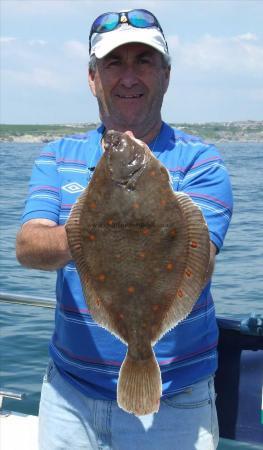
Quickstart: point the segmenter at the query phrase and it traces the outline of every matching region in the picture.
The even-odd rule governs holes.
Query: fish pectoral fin
[[[117,400],[119,407],[128,412],[137,415],[145,415],[159,411],[160,399],[162,392],[161,378],[160,369],[155,357],[153,350],[150,357],[144,360],[134,360],[129,354],[129,348],[121,367],[119,377],[117,389]]]

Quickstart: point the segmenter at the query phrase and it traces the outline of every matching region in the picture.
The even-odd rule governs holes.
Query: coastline
[[[51,136],[50,137],[44,136],[37,136],[23,135],[21,136],[11,136],[7,138],[2,138],[0,135],[0,143],[12,143],[16,144],[20,143],[23,144],[47,144],[65,137],[65,135]],[[249,138],[235,139],[230,138],[208,139],[202,136],[200,136],[203,141],[207,143],[215,144],[228,143],[263,143],[263,137],[256,139],[258,138],[253,139]]]
[[[205,141],[213,143],[235,142],[244,143],[259,143],[263,142],[263,121],[246,121],[242,122],[223,122],[218,123],[214,122],[208,123],[171,123],[170,125],[189,134],[200,136]],[[81,124],[35,125],[26,125],[0,124],[0,142],[11,143],[33,143],[44,144],[61,138],[68,135],[81,134],[97,127],[98,123]]]

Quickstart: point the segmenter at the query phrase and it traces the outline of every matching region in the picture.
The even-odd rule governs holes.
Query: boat
[[[218,450],[262,450],[263,446],[263,393],[262,389],[263,375],[263,317],[252,313],[249,317],[239,320],[228,317],[216,317],[219,328],[219,334],[218,355],[219,367],[215,377],[215,387],[217,394],[217,407],[220,437]],[[23,401],[24,393],[6,391],[0,388],[0,450],[37,450],[38,416],[4,410],[4,398],[14,398]],[[13,303],[45,308],[55,308],[55,300],[29,296],[15,295],[8,293],[0,293],[0,302]]]
[[[248,450],[257,449],[263,449],[263,392],[262,388],[263,382],[263,315],[259,316],[253,314],[242,320],[234,320],[230,318],[217,317],[219,329],[218,360],[218,368],[215,379],[215,388],[217,395],[217,401],[216,399],[220,436],[220,444],[217,450],[244,449]]]

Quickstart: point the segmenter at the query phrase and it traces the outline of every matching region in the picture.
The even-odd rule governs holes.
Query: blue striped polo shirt
[[[55,326],[49,348],[50,354],[62,376],[88,396],[100,399],[116,399],[116,388],[119,370],[126,353],[127,348],[123,343],[93,320],[84,299],[78,274],[72,261],[57,272]],[[232,197],[230,181],[220,154],[214,146],[163,123],[159,135],[149,146],[158,160],[168,169],[174,191],[185,191],[201,209],[208,225],[211,240],[220,251],[230,222],[232,211]],[[73,204],[89,182],[102,153],[101,140],[105,127],[101,125],[97,130],[90,131],[83,135],[75,135],[52,142],[45,146],[35,163],[30,183],[30,189],[23,217],[23,223],[35,218],[49,219],[59,224],[65,224]],[[173,329],[166,333],[153,347],[161,369],[163,388],[163,396],[168,396],[214,373],[217,367],[217,350],[218,331],[215,318],[215,310],[209,283],[203,291],[189,316]]]

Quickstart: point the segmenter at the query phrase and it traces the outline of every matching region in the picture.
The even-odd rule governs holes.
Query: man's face
[[[138,138],[145,135],[161,121],[161,109],[163,98],[168,86],[170,73],[169,68],[163,66],[162,58],[160,53],[149,46],[142,44],[127,44],[117,48],[105,57],[97,61],[97,67],[95,72],[89,74],[89,81],[92,92],[97,98],[99,104],[100,114],[102,120],[107,129],[114,129],[120,131],[132,130]]]

